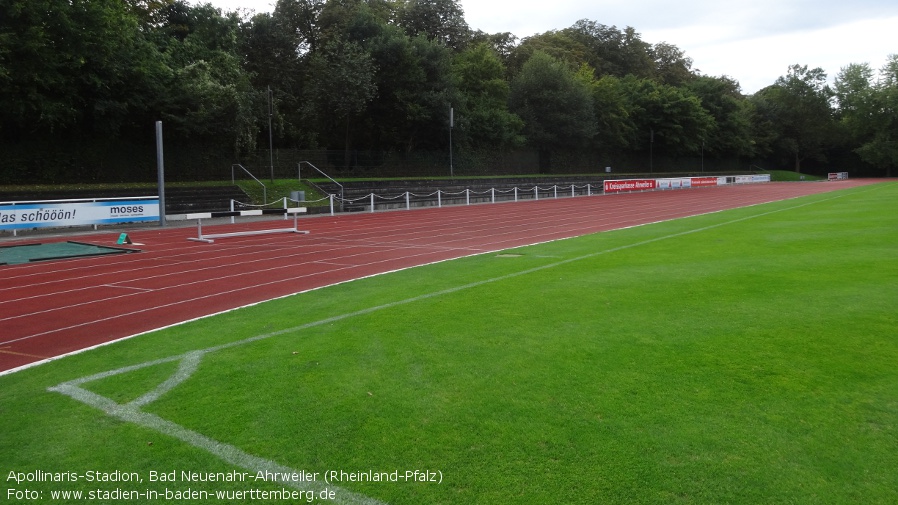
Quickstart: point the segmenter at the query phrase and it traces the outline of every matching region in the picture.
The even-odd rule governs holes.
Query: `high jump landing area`
[[[301,222],[308,232],[273,235],[253,233],[272,228],[275,220],[261,220],[239,224],[208,224],[206,229],[226,237],[211,243],[187,240],[192,235],[190,227],[138,228],[126,231],[135,244],[116,246],[121,231],[78,235],[78,241],[100,247],[117,247],[130,253],[79,257],[62,261],[40,261],[0,266],[0,373],[35,364],[70,353],[215,313],[324,286],[419,265],[542,242],[876,183],[883,180],[851,180],[813,183],[777,183],[488,204],[303,218]],[[23,245],[35,240],[0,239],[0,246]],[[66,237],[45,237],[42,242],[66,242]]]
[[[49,261],[65,259],[80,258],[110,254],[120,254],[140,252],[136,249],[106,246],[73,241],[66,242],[30,243],[8,246],[0,246],[0,265],[11,265],[42,261]]]

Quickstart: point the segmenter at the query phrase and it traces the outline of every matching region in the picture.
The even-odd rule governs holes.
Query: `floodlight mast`
[[[274,182],[273,150],[272,116],[273,115],[272,108],[272,91],[269,84],[267,92],[268,96],[268,122],[269,132],[270,162],[271,182]]]
[[[452,130],[454,126],[454,109],[450,105],[449,118],[449,150],[450,172],[450,178],[454,178],[453,155],[452,134]]]

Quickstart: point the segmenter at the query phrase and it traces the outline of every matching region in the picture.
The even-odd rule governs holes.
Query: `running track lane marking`
[[[126,286],[114,284],[102,284],[101,287],[129,290],[133,291],[144,292],[153,292],[157,289],[143,288],[130,286]],[[131,282],[129,281],[122,281],[125,282]]]
[[[286,282],[286,279],[278,279],[264,283],[246,286],[230,290],[212,293],[184,300],[177,301],[165,304],[160,304],[138,310],[103,318],[37,333],[2,342],[0,344],[8,344],[63,331],[88,326],[94,324],[152,311],[231,294],[248,290],[261,288],[270,285]],[[315,276],[329,274],[340,271],[366,267],[372,265],[432,254],[439,250],[410,255],[400,258],[391,258],[359,264],[343,264],[315,261],[315,263],[334,266],[332,270],[304,274],[293,279],[298,279]],[[263,270],[258,270],[254,272],[246,272],[215,278],[219,280],[247,275],[251,275],[270,270],[278,270],[283,268],[279,266]],[[9,317],[0,320],[3,321],[29,317],[37,314],[54,312],[56,308]],[[172,289],[208,282],[208,278],[163,288]],[[106,301],[135,296],[142,293],[129,293],[106,298],[102,301]],[[96,301],[91,301],[70,305],[66,308],[90,305]],[[493,252],[488,250],[481,250],[481,252],[452,259]],[[16,368],[8,371],[0,372],[0,375],[22,369]],[[380,275],[397,271],[393,270],[376,274]],[[467,248],[458,248],[463,251],[468,252]],[[361,254],[354,254],[346,257],[358,256]],[[114,343],[114,340],[107,343]],[[42,363],[33,363],[37,365]]]
[[[44,356],[37,355],[5,350],[10,348],[12,346],[7,346],[5,347],[0,347],[0,354],[5,354],[16,355],[21,356],[32,357],[44,360],[48,359],[48,357]]]
[[[270,460],[249,454],[234,446],[218,441],[153,414],[142,411],[142,407],[148,405],[187,380],[196,372],[203,357],[207,354],[352,318],[365,315],[400,306],[530,274],[599,256],[713,229],[773,214],[809,206],[817,203],[841,198],[846,195],[837,195],[830,198],[758,214],[604,250],[497,277],[482,280],[401,300],[367,308],[230,343],[103,372],[66,382],[50,387],[48,391],[59,393],[98,409],[110,416],[151,429],[204,450],[226,462],[253,472],[266,471],[295,474],[296,470]],[[178,361],[179,365],[175,373],[155,388],[128,404],[120,404],[108,398],[82,388],[83,384],[157,365]],[[330,486],[338,494],[333,502],[349,505],[386,505],[378,500],[346,490]],[[282,482],[300,490],[318,493],[325,488],[320,482]]]
[[[173,303],[165,304],[117,315],[94,321],[72,325],[64,328],[58,328],[40,333],[31,335],[8,341],[0,342],[0,345],[5,344],[12,343],[61,331],[82,327],[99,322],[107,321],[136,314],[144,313],[153,310],[170,307],[189,302],[195,302],[209,298],[229,294],[248,289],[254,289],[281,282],[283,280],[278,280],[263,284],[255,285],[198,297]],[[104,345],[108,345],[116,342],[122,340],[135,337],[148,332],[138,334],[103,343],[66,354],[65,354],[46,360],[49,361],[62,358],[71,354],[87,351]],[[27,364],[19,367],[4,371],[0,371],[0,375],[3,375],[39,365],[47,361]],[[343,266],[324,273],[332,273],[332,272],[346,269],[357,268],[382,262],[378,261],[359,265]],[[653,222],[639,224],[631,226],[627,226],[617,229],[625,229],[635,227],[648,225],[671,220],[673,219],[665,219]],[[217,315],[217,314],[209,314],[171,325],[169,326],[173,326],[180,324]],[[721,212],[719,209],[711,212],[684,217],[694,217]],[[742,208],[747,208],[774,202],[762,202],[756,204],[750,205]],[[382,272],[373,275],[382,275],[391,273],[402,269]],[[221,313],[228,312],[238,309],[242,307],[237,307],[220,312]],[[793,208],[797,208],[812,204],[817,202],[811,202],[806,204],[800,205]],[[484,250],[481,254],[495,252],[495,250]],[[785,210],[790,210],[791,208],[786,208],[776,211],[772,211],[769,213],[779,212]],[[278,298],[282,298],[303,292],[289,294]],[[246,306],[252,306],[263,302],[255,302]],[[831,199],[840,198],[845,195],[838,195]],[[158,331],[165,328],[163,327],[149,331]],[[352,281],[350,280],[338,282],[337,284]],[[545,242],[549,242],[562,239],[552,239]],[[186,285],[195,284],[200,281],[188,283]],[[730,223],[722,223],[718,226],[722,226]],[[535,245],[543,242],[537,242],[529,245]],[[322,286],[314,289],[320,289],[328,286]],[[462,256],[454,259],[460,259],[467,256]],[[322,273],[310,274],[313,275],[320,275]],[[758,217],[766,214],[762,214],[754,217]],[[663,237],[658,239],[668,238],[672,237]],[[393,261],[391,259],[382,261]],[[423,264],[414,266],[425,266]],[[447,260],[441,260],[437,262],[446,261]],[[516,246],[520,248],[525,246]],[[827,201],[828,199],[819,201]],[[682,219],[680,217],[674,219]],[[121,295],[124,296],[131,296],[129,295]]]

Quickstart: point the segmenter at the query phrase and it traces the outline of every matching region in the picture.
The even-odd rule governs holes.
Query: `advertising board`
[[[639,191],[648,191],[656,189],[657,185],[657,181],[653,179],[631,179],[627,180],[608,180],[604,181],[604,193],[611,193],[628,192]]]
[[[111,224],[159,220],[159,200],[155,196],[145,198],[95,200],[31,202],[10,202],[0,203],[0,230],[8,230]]]

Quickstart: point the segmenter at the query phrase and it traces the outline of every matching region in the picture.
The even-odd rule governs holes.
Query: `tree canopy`
[[[617,28],[589,20],[521,39],[508,32],[492,34],[470,29],[458,0],[277,0],[273,13],[225,12],[206,3],[191,4],[183,0],[6,0],[0,4],[0,140],[9,156],[0,163],[0,181],[58,177],[60,158],[75,167],[102,164],[112,150],[147,144],[152,122],[163,119],[176,142],[202,159],[238,161],[267,146],[270,132],[277,149],[327,149],[344,152],[340,165],[349,166],[353,153],[363,151],[408,153],[447,151],[449,140],[448,109],[455,109],[454,139],[458,148],[470,153],[527,150],[538,152],[542,170],[559,170],[557,152],[595,159],[629,156],[632,161],[649,150],[673,160],[697,157],[801,168],[845,160],[870,173],[888,173],[898,164],[898,57],[892,54],[877,72],[867,63],[849,63],[830,85],[824,71],[796,63],[771,85],[747,97],[732,77],[701,75],[688,55],[670,41],[648,42],[632,27]],[[126,170],[111,169],[97,178],[124,178]]]

